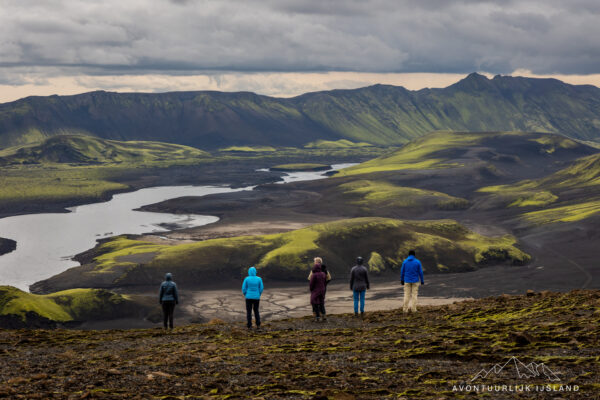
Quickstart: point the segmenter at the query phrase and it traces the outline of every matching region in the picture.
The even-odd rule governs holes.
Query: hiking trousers
[[[364,314],[365,302],[365,298],[366,292],[365,290],[359,291],[353,291],[354,308],[354,312],[356,313],[358,312],[358,308],[359,302],[360,300],[360,312]]]
[[[418,291],[420,285],[419,281],[414,283],[405,283],[404,288],[404,293],[403,310],[405,313],[409,311],[415,312],[417,311]]]
[[[163,322],[164,328],[168,327],[173,328],[173,317],[175,305],[175,301],[163,301],[162,303],[163,315]]]
[[[261,321],[260,322],[259,304],[260,300],[258,299],[246,299],[247,324],[248,328],[252,328],[252,311],[254,311],[255,320],[257,328],[258,327],[260,327]]]

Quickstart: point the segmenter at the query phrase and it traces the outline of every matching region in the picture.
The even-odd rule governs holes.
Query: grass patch
[[[369,147],[374,145],[366,142],[354,142],[344,139],[335,141],[321,140],[309,143],[303,147],[308,148],[333,149],[353,148],[358,147]]]
[[[438,131],[430,134],[418,139],[412,141],[394,153],[374,159],[358,165],[341,170],[338,176],[345,176],[385,171],[391,171],[411,169],[421,169],[442,168],[451,167],[457,165],[447,163],[448,159],[435,154],[444,150],[478,144],[481,140],[489,135],[485,134],[452,132],[446,131]]]
[[[252,153],[269,152],[273,152],[277,151],[274,147],[268,146],[232,146],[225,148],[220,150],[220,151],[225,152],[243,152]]]
[[[27,201],[61,201],[72,199],[95,201],[103,199],[106,193],[128,189],[127,185],[110,181],[112,177],[117,175],[122,168],[83,167],[58,166],[53,168],[38,166],[30,166],[26,168],[4,168],[0,178],[0,201],[7,203],[17,203]]]
[[[577,204],[563,206],[542,210],[530,212],[523,214],[523,218],[536,224],[547,224],[561,222],[573,222],[585,219],[597,214],[600,213],[600,200],[591,201]]]
[[[358,180],[347,183],[338,186],[342,193],[352,198],[351,203],[361,206],[368,207],[392,207],[399,208],[403,207],[424,206],[432,203],[440,209],[459,209],[468,207],[469,203],[466,199],[459,198],[440,192],[399,186],[383,181]]]

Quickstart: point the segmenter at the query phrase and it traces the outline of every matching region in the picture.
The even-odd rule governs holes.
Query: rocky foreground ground
[[[11,398],[58,398],[81,399],[87,398],[170,399],[196,398],[331,399],[408,398],[438,399],[486,397],[493,399],[533,398],[568,399],[599,398],[600,344],[598,336],[600,323],[600,291],[575,291],[565,294],[544,292],[460,302],[451,305],[422,307],[416,315],[405,316],[397,310],[366,313],[364,320],[347,314],[330,316],[327,322],[315,323],[308,318],[292,319],[264,323],[261,331],[249,331],[241,324],[230,324],[215,320],[207,324],[178,327],[168,334],[159,329],[102,331],[42,330],[0,331],[0,396]]]

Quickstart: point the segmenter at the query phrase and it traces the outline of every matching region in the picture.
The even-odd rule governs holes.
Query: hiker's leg
[[[355,291],[353,292],[354,308],[354,313],[356,314],[358,313],[358,309],[359,293],[361,292]]]
[[[168,327],[168,306],[166,302],[163,302],[162,304],[163,316],[163,325],[165,329]]]
[[[364,290],[360,292],[360,308],[361,314],[364,313],[365,303],[366,290]]]
[[[417,282],[413,284],[413,287],[411,295],[411,311],[415,312],[417,311],[418,293],[419,288],[420,284],[421,283]]]
[[[411,297],[411,287],[412,289],[411,283],[405,283],[404,286],[404,290],[403,309],[403,313],[407,313],[409,309],[409,305]]]
[[[318,321],[319,317],[319,308],[317,304],[312,304],[313,314],[314,320],[317,321]]]
[[[324,300],[321,301],[324,301],[320,304],[319,305],[320,311],[322,315],[323,318],[321,319],[326,320],[326,315],[325,311]]]
[[[256,324],[257,327],[260,327],[261,322],[260,317],[259,308],[259,304],[260,300],[256,299],[258,300],[254,300],[253,305],[254,312]]]
[[[169,305],[169,326],[172,330],[173,326],[173,320],[174,316],[175,302],[171,302]]]
[[[252,327],[252,302],[250,299],[246,299],[246,305],[247,323],[247,327],[250,328]]]

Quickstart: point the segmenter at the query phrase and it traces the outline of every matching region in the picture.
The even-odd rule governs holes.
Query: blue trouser
[[[359,297],[360,299],[360,310],[362,314],[364,312],[365,300],[365,296],[366,290],[358,291],[355,290],[353,293],[354,303],[354,312],[357,313],[358,311],[358,307]]]

